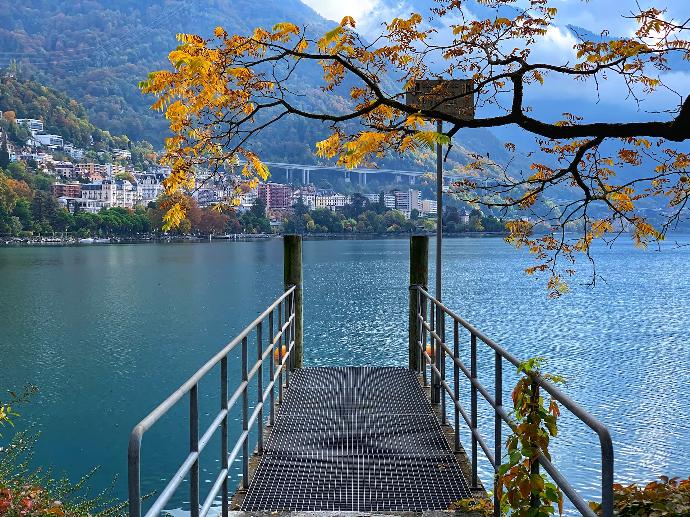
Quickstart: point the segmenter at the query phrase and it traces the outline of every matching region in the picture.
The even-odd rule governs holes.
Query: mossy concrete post
[[[421,328],[419,324],[417,316],[420,311],[419,302],[420,298],[414,286],[420,286],[428,290],[428,258],[429,240],[428,236],[422,235],[419,235],[410,237],[410,279],[409,302],[409,327],[408,331],[409,337],[409,358],[408,362],[410,370],[421,371],[420,356],[418,344],[421,338],[420,333]]]
[[[286,290],[292,286],[295,286],[294,298],[295,306],[294,339],[295,343],[291,361],[292,369],[297,368],[301,368],[303,363],[303,293],[302,286],[303,282],[302,263],[302,237],[299,235],[286,235],[283,237],[284,247],[284,286]]]

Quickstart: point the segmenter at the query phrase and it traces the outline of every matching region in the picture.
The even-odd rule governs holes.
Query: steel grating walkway
[[[351,367],[301,368],[293,376],[253,480],[241,507],[244,511],[403,511],[443,510],[452,502],[470,496],[468,485],[413,371],[399,368]]]

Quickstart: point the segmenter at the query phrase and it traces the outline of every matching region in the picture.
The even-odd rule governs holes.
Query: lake
[[[127,438],[133,426],[263,310],[282,290],[282,241],[56,247],[0,248],[0,389],[18,389],[30,382],[41,390],[21,410],[17,425],[41,431],[35,460],[75,479],[100,464],[91,484],[100,488],[115,480],[115,494],[125,498]],[[526,276],[522,269],[530,263],[526,254],[494,238],[447,239],[444,250],[444,299],[449,306],[518,357],[547,357],[546,370],[568,378],[564,390],[611,429],[616,457],[615,476],[618,482],[647,481],[663,474],[688,477],[690,469],[690,236],[675,236],[659,250],[638,250],[622,239],[611,249],[599,244],[593,251],[600,279],[594,288],[587,287],[589,267],[583,262],[568,295],[554,301],[546,298],[545,279]],[[408,240],[389,240],[308,241],[304,243],[305,365],[407,365]],[[589,499],[599,496],[598,441],[584,425],[565,415],[553,450],[556,464]],[[185,455],[187,435],[183,404],[144,438],[143,492],[161,488]],[[216,375],[200,386],[203,430],[218,406]],[[207,481],[217,472],[216,445],[211,444],[202,463],[202,480]],[[480,378],[491,383],[492,357],[485,349],[479,360]],[[481,405],[480,429],[491,441],[493,425],[487,404]],[[239,379],[239,365],[231,359],[231,380]],[[172,503],[184,507],[186,486]],[[238,434],[238,414],[232,414],[234,436]],[[507,376],[505,401],[514,377]],[[491,481],[484,463],[481,477]]]

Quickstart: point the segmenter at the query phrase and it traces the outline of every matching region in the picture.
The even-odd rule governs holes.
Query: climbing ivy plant
[[[513,433],[506,441],[507,453],[507,461],[499,467],[496,480],[496,488],[503,512],[516,517],[537,517],[553,515],[557,506],[560,515],[563,510],[563,495],[559,488],[544,475],[539,472],[538,459],[541,454],[551,461],[549,449],[550,440],[558,434],[557,421],[560,411],[555,400],[549,399],[547,403],[541,395],[536,379],[540,377],[555,383],[561,383],[565,380],[559,376],[543,374],[539,372],[544,360],[540,358],[534,358],[522,363],[519,368],[519,373],[523,374],[512,392],[515,426]]]

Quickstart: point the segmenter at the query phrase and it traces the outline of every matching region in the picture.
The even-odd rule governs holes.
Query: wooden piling
[[[293,353],[292,368],[301,368],[303,363],[303,297],[302,286],[303,282],[302,265],[302,237],[298,235],[286,235],[283,237],[284,247],[284,286],[286,290],[293,285],[296,287],[294,296],[295,304],[295,312],[294,337],[295,343]]]
[[[409,339],[409,346],[408,350],[409,356],[408,364],[410,369],[416,371],[420,371],[419,358],[419,349],[417,344],[420,339],[420,327],[417,320],[417,315],[419,311],[417,291],[413,289],[413,286],[421,286],[425,289],[428,289],[428,256],[429,240],[428,236],[420,235],[410,237],[410,281],[409,304],[409,325],[408,329]]]

